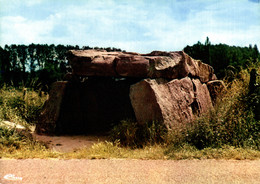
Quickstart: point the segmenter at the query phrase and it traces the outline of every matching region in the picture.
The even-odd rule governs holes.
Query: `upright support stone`
[[[143,123],[157,120],[162,123],[168,128],[173,128],[181,123],[185,123],[190,122],[194,119],[194,114],[199,115],[208,111],[212,106],[210,95],[207,88],[206,84],[202,84],[198,79],[192,80],[187,77],[182,79],[176,79],[168,82],[167,80],[159,79],[146,79],[138,83],[131,86],[130,91],[130,96],[131,102],[135,112],[136,118],[139,123]]]
[[[45,103],[43,109],[43,110],[40,115],[36,128],[36,132],[40,134],[43,133],[54,134],[57,124],[58,120],[60,116],[60,112],[64,96],[66,88],[66,86],[68,82],[63,82],[56,82],[52,84],[51,89],[49,94],[49,98]]]
[[[198,115],[200,115],[207,112],[213,107],[212,105],[212,101],[206,84],[202,84],[199,79],[193,79],[192,81],[194,85],[195,99],[195,101],[198,105]]]
[[[158,103],[155,92],[153,88],[154,85],[157,85],[157,81],[155,80],[146,79],[131,86],[129,95],[131,100],[131,103],[135,113],[136,118],[139,123],[144,123],[154,121],[163,121],[163,118],[159,103]]]

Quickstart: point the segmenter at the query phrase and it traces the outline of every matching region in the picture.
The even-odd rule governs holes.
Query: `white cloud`
[[[40,4],[44,1],[42,0],[26,0],[21,2],[25,3],[27,6],[33,6],[39,4]]]
[[[204,42],[208,35],[212,43],[224,43],[237,45],[241,45],[250,43],[255,44],[260,44],[260,40],[259,35],[260,25],[255,23],[255,15],[260,19],[260,14],[255,7],[255,3],[249,3],[245,0],[241,1],[209,1],[212,3],[201,1],[176,1],[172,3],[164,4],[159,1],[153,1],[154,3],[143,1],[93,1],[78,1],[78,5],[72,5],[67,1],[63,1],[64,8],[51,11],[53,13],[41,20],[37,19],[26,18],[22,16],[7,16],[1,17],[1,25],[0,44],[23,43],[23,44],[38,43],[84,45],[106,47],[118,47],[128,51],[147,52],[154,50],[180,50],[188,44],[191,45],[195,43],[199,40]],[[27,6],[34,6],[36,2],[44,4],[45,1],[35,1],[31,0],[27,2]],[[244,12],[250,12],[244,16]],[[53,9],[50,5],[48,8]]]
[[[49,33],[50,32],[53,25],[53,21],[51,19],[47,19],[42,21],[34,21],[28,20],[23,17],[19,16],[11,17],[12,16],[8,16],[6,17],[2,17],[1,22],[2,29],[1,32],[1,43],[10,44],[15,43],[28,44],[33,42],[37,43],[38,42],[43,42],[46,37]]]
[[[0,12],[12,12],[17,13],[17,8],[22,7],[30,7],[41,4],[41,3],[48,2],[45,0],[23,0],[25,1],[19,0],[0,0]]]

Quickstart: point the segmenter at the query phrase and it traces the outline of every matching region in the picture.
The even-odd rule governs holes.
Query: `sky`
[[[171,51],[182,50],[185,46],[194,44],[199,41],[204,43],[207,35],[212,44],[217,44],[222,43],[230,45],[243,46],[247,46],[257,44],[260,48],[260,0],[0,0],[0,46],[4,47],[5,44],[55,44],[74,45],[96,47],[114,47],[133,52],[147,53],[154,50]]]

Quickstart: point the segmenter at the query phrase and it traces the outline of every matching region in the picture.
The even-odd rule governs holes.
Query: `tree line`
[[[242,67],[243,68],[247,67],[250,63],[254,63],[258,61],[260,61],[260,54],[257,45],[251,46],[253,45],[249,45],[249,47],[230,46],[225,44],[211,44],[208,37],[207,37],[205,42],[203,45],[200,41],[192,46],[185,46],[184,51],[189,55],[195,59],[198,59],[205,63],[206,63],[212,66],[218,78],[230,77],[231,74],[234,73],[238,72],[241,68]]]
[[[94,49],[103,49],[109,51],[121,51],[121,49],[115,48],[104,48],[84,46],[80,48],[79,46],[63,45],[58,45],[50,44],[52,45],[42,44],[18,45],[13,44],[11,45],[5,45],[4,48],[0,47],[0,84],[3,85],[3,84],[12,85],[16,87],[21,85],[28,86],[36,88],[40,88],[43,90],[48,90],[49,86],[55,81],[62,80],[63,76],[67,73],[69,67],[68,62],[66,58],[66,54],[68,50],[77,49],[85,50]]]
[[[89,49],[103,49],[109,51],[121,51],[121,49],[115,48],[104,48],[84,46],[80,48],[79,46],[63,45],[32,44],[28,45],[14,45],[5,45],[4,48],[0,47],[0,85],[6,84],[16,86],[28,86],[36,88],[41,88],[44,90],[48,90],[49,86],[55,81],[62,80],[63,76],[67,73],[69,68],[67,59],[66,58],[66,54],[68,50],[76,49],[80,49],[84,50]],[[247,47],[229,46],[225,44],[211,44],[208,37],[203,45],[201,41],[191,46],[186,46],[183,50],[189,55],[195,59],[199,59],[213,67],[218,78],[223,78],[230,73],[238,71],[242,67],[246,67],[249,63],[260,61],[260,54],[256,45]]]

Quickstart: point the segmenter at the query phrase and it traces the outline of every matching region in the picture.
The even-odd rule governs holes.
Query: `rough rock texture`
[[[148,54],[142,54],[126,52],[110,52],[95,50],[71,50],[68,54],[68,59],[72,69],[72,73],[68,73],[64,78],[68,82],[57,82],[53,84],[49,99],[45,105],[36,128],[38,133],[58,133],[62,134],[66,133],[85,133],[109,130],[114,125],[125,119],[133,119],[140,123],[154,121],[162,123],[169,128],[173,128],[181,123],[187,123],[192,121],[196,115],[200,115],[208,111],[212,106],[212,101],[215,102],[216,94],[222,87],[223,82],[217,81],[212,67],[198,60],[194,60],[182,51],[176,52],[167,52],[155,51]]]
[[[202,84],[199,79],[193,79],[192,81],[194,85],[195,99],[195,101],[194,101],[197,105],[196,112],[197,110],[198,115],[205,113],[211,108],[212,108],[212,101],[206,84]]]
[[[213,104],[215,104],[217,99],[226,88],[224,82],[220,80],[216,80],[212,81],[209,81],[207,84],[208,89],[210,93],[210,94]]]
[[[60,111],[65,92],[65,89],[68,82],[56,82],[52,84],[50,93],[49,94],[49,98],[45,103],[37,124],[36,128],[36,132],[39,133],[46,133],[51,134],[55,133],[56,126],[59,118],[60,116]]]
[[[212,104],[209,92],[208,92],[206,84],[202,84],[198,79],[192,80],[187,77],[180,80],[176,79],[169,82],[165,80],[161,79],[146,79],[142,81],[131,86],[130,91],[130,96],[131,102],[135,112],[136,118],[138,122],[143,123],[151,121],[156,121],[163,122],[168,128],[172,128],[178,124],[192,121],[195,113],[199,115],[205,112],[212,107]]]
[[[207,82],[216,79],[213,68],[209,65],[205,64],[198,60],[194,60],[182,51],[174,52],[167,52],[155,51],[148,54],[143,54],[124,52],[110,52],[94,50],[71,50],[68,54],[68,58],[73,70],[73,75],[84,76],[101,76],[124,77],[131,77],[154,78],[163,78],[172,79],[183,78],[188,76],[198,78],[203,82]]]

